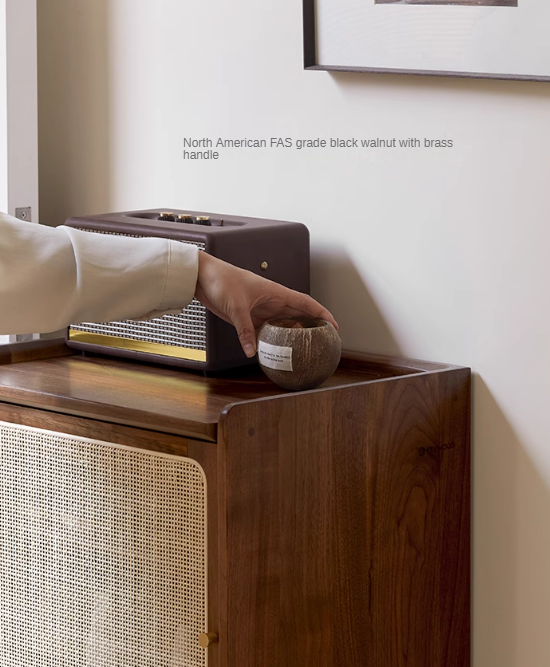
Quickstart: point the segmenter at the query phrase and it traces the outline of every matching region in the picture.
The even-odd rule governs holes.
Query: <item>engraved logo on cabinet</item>
[[[433,446],[427,447],[419,447],[418,452],[421,457],[426,454],[430,454],[441,453],[447,450],[455,448],[455,442],[447,443],[440,445]]]

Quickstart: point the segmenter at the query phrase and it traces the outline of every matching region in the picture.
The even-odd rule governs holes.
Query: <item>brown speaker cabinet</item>
[[[207,377],[198,373],[98,356],[81,356],[58,341],[41,341],[0,347],[0,419],[7,434],[0,443],[2,495],[2,555],[14,562],[3,574],[0,612],[5,630],[2,665],[107,665],[169,667],[465,667],[470,664],[470,374],[467,368],[385,356],[345,353],[337,373],[319,389],[296,393],[282,392],[253,367]],[[172,469],[179,457],[204,471],[205,534],[187,528],[181,517],[187,510],[186,480]],[[180,543],[199,539],[198,559],[204,556],[205,575],[194,592],[186,589],[179,574],[170,579]],[[183,635],[188,599],[204,597],[204,621],[195,636]],[[156,655],[139,640],[141,623],[149,624],[152,638],[168,627]],[[175,484],[173,500],[161,501],[148,480],[165,485],[164,474]],[[72,444],[94,448],[98,469],[90,473],[90,460]],[[144,474],[124,461],[144,455]],[[167,645],[179,641],[190,645],[179,653]],[[58,484],[59,470],[78,477]],[[69,448],[66,455],[57,448],[56,433]],[[69,586],[75,600],[63,601],[63,586]],[[32,649],[20,640],[35,633]],[[155,535],[157,528],[169,532],[169,541]],[[8,441],[21,428],[26,437]],[[55,501],[57,519],[46,510]],[[159,620],[162,613],[182,618]],[[182,572],[190,569],[183,556]],[[109,590],[120,583],[117,595]]]

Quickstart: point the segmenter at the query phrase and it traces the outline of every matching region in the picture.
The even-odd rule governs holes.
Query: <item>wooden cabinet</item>
[[[18,541],[18,558],[29,561],[12,587],[4,572],[1,614],[11,637],[30,634],[25,577],[70,579],[75,566],[67,567],[62,559],[78,550],[80,579],[92,568],[100,539],[106,542],[107,579],[115,579],[119,560],[126,568],[117,597],[76,592],[82,621],[55,615],[55,625],[61,625],[39,652],[45,666],[92,665],[84,647],[69,663],[62,639],[69,630],[86,647],[92,634],[101,657],[94,664],[176,667],[467,667],[469,663],[470,574],[470,372],[467,368],[388,357],[346,353],[336,374],[319,389],[298,393],[281,392],[255,368],[210,376],[144,364],[72,354],[62,343],[43,342],[0,348],[0,420],[7,430],[21,428],[40,440],[40,433],[61,434],[71,443],[96,444],[102,473],[84,474],[82,485],[59,483],[50,475],[46,491],[27,486],[21,501],[31,506],[23,518],[2,508],[3,533]],[[158,638],[158,614],[167,595],[179,600],[164,610],[182,617],[165,622],[164,649],[144,660],[142,645],[132,647],[129,638],[134,615],[151,606],[151,633]],[[187,477],[162,463],[179,459],[194,464],[204,478],[204,510],[198,512],[205,512],[204,533],[185,525]],[[17,531],[9,522],[51,521],[40,504],[48,494],[61,497],[52,541],[73,535],[70,547],[29,538],[29,527]],[[182,572],[190,569],[173,540],[203,540],[197,551],[204,556],[204,575],[170,580],[171,551],[180,553]],[[159,500],[146,477],[123,461],[138,451],[163,461],[144,464],[163,484],[163,475],[179,480],[173,500]],[[188,599],[204,596],[203,632],[218,640],[203,649],[185,627]],[[27,664],[15,640],[4,644],[3,666]],[[145,520],[161,507],[163,519],[153,521],[144,542],[131,536],[141,532],[138,505]],[[7,470],[6,443],[2,441],[1,483],[13,485],[13,469]],[[52,587],[40,580],[42,609],[52,607]],[[54,442],[40,454],[43,466],[60,453]],[[25,436],[17,465],[31,466]],[[59,559],[37,574],[33,559],[52,560]],[[156,526],[171,533],[168,542],[155,537]],[[108,622],[126,614],[124,625],[110,630]],[[120,476],[110,474],[115,465],[110,448],[116,448]],[[165,572],[160,590],[155,589],[156,570]],[[146,575],[138,551],[148,549]],[[78,454],[75,460],[87,470],[87,458]],[[104,492],[105,483],[116,487],[108,498]],[[14,491],[4,492],[4,501],[10,505]],[[11,612],[27,604],[21,618]],[[40,647],[42,627],[33,630]],[[110,547],[119,549],[116,558],[108,555]],[[192,579],[197,590],[185,590]]]

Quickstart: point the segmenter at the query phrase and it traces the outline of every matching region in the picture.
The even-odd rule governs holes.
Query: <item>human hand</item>
[[[253,357],[256,352],[256,330],[266,321],[274,317],[297,316],[308,316],[327,320],[337,329],[337,324],[330,312],[308,295],[287,288],[279,284],[261,277],[251,272],[234,266],[202,251],[199,254],[199,268],[195,296],[202,304],[217,316],[233,325],[237,331],[241,345],[247,357]]]

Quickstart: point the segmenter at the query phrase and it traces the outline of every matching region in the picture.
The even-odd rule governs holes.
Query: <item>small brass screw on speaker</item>
[[[265,261],[261,263],[261,268],[264,272],[265,271],[268,269],[268,263]]]
[[[208,633],[201,633],[199,636],[199,645],[203,648],[207,648],[218,641],[218,634],[210,632]]]

